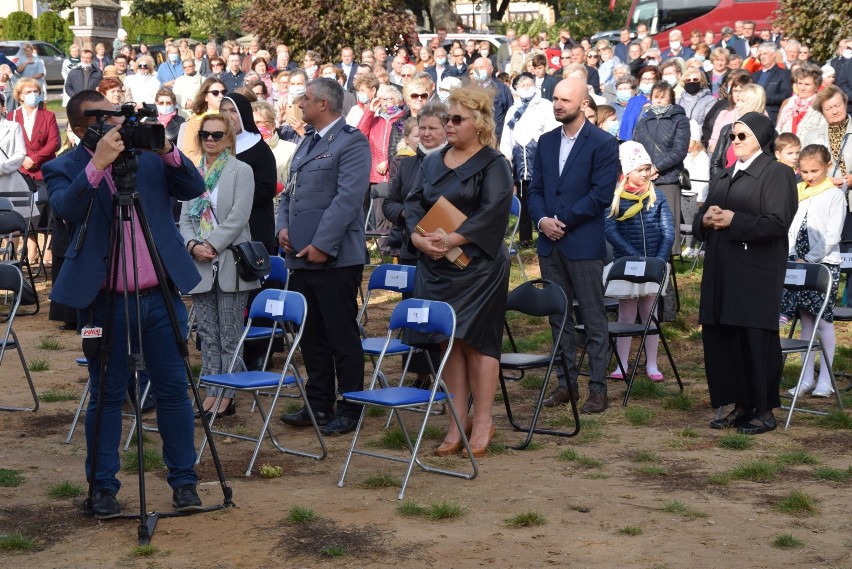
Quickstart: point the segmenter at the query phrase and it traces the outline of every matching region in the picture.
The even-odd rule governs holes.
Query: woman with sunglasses
[[[254,190],[251,167],[235,158],[236,138],[230,119],[220,114],[207,114],[199,121],[200,128],[193,142],[201,155],[199,167],[205,182],[205,192],[199,197],[183,203],[180,219],[180,232],[202,278],[200,283],[191,291],[201,345],[202,375],[228,372],[243,328],[243,312],[250,290],[259,288],[259,281],[245,281],[239,277],[233,253],[228,247],[252,239],[248,225]],[[213,409],[221,389],[209,388],[203,404],[204,420],[209,420],[214,412],[219,416],[235,414],[234,391],[226,391],[220,405]]]
[[[779,335],[779,318],[788,251],[788,231],[797,210],[798,197],[793,169],[773,159],[775,129],[769,118],[762,113],[750,112],[736,119],[731,134],[735,163],[713,179],[707,199],[693,223],[693,234],[706,244],[699,319],[702,329],[705,367],[712,406],[717,408],[734,403],[734,409],[727,416],[710,421],[710,428],[721,429],[736,427],[740,433],[760,434],[777,428],[772,409],[780,406],[779,389],[783,367]]]
[[[127,101],[135,102],[139,109],[143,103],[153,104],[156,100],[156,93],[160,90],[161,86],[160,82],[153,73],[154,67],[153,59],[149,56],[144,56],[138,59],[135,74],[126,76],[124,85]]]
[[[694,68],[689,68],[684,72],[679,85],[682,91],[681,95],[677,98],[677,102],[684,110],[688,118],[702,125],[709,109],[716,103],[716,99],[712,95],[707,82],[707,76],[702,70]]]
[[[405,219],[411,242],[419,257],[413,297],[440,300],[450,303],[455,311],[457,320],[454,346],[445,368],[444,379],[452,395],[451,400],[469,437],[472,454],[477,457],[484,456],[495,431],[491,415],[498,379],[503,323],[509,277],[509,257],[503,238],[506,230],[511,202],[512,175],[506,159],[494,147],[496,130],[493,115],[493,94],[477,86],[453,90],[448,99],[447,138],[450,145],[424,158],[417,183],[405,199]],[[457,230],[449,234],[431,233],[420,235],[414,228],[440,197],[444,197],[468,217]],[[439,456],[458,454],[463,447],[462,435],[451,421],[446,437],[436,451]],[[448,258],[458,248],[471,259],[461,271]],[[446,350],[446,342],[442,337],[416,338],[425,342],[439,342]],[[474,414],[469,417],[467,401],[472,393]]]
[[[181,151],[197,165],[200,163],[201,155],[198,147],[195,143],[202,119],[208,113],[218,113],[222,100],[228,93],[223,83],[217,77],[208,77],[201,85],[197,94],[194,98],[191,110],[193,114],[186,122],[181,125],[177,140],[177,144]]]

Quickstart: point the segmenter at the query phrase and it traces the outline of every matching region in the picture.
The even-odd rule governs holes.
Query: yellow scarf
[[[817,185],[812,187],[808,186],[806,182],[801,182],[797,185],[798,191],[798,201],[801,202],[807,199],[818,195],[826,191],[836,187],[829,177],[828,177]]]
[[[621,217],[616,218],[616,221],[623,221],[631,218],[641,211],[643,207],[645,198],[649,195],[650,191],[646,191],[641,194],[635,194],[623,189],[620,195],[620,199],[625,199],[638,202],[628,208]]]

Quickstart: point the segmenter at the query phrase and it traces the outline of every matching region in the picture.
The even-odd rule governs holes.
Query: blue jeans
[[[140,307],[142,338],[141,346],[152,389],[157,401],[157,421],[163,444],[163,458],[168,470],[167,481],[173,489],[188,483],[196,484],[193,411],[187,391],[187,378],[183,360],[178,352],[163,295],[158,291],[140,297]],[[94,488],[107,488],[117,493],[121,485],[116,476],[120,468],[119,450],[122,428],[122,406],[126,399],[128,379],[131,375],[127,363],[127,326],[123,294],[117,294],[112,322],[109,359],[104,386],[97,467],[94,479]],[[88,366],[91,382],[91,393],[86,416],[86,433],[87,447],[86,470],[87,479],[92,480],[91,458],[94,447],[94,436],[100,372],[100,358],[91,358]],[[104,327],[107,316],[107,294],[102,292],[94,304],[91,321],[95,325]],[[138,353],[136,302],[131,295],[128,302],[132,351]],[[169,298],[177,314],[182,336],[186,337],[187,311],[179,296],[171,293]],[[88,310],[80,313],[81,323],[87,324]]]

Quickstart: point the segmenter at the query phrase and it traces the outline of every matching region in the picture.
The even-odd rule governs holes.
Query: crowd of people
[[[230,246],[249,240],[260,241],[272,255],[282,251],[291,274],[290,288],[307,297],[308,317],[302,342],[309,406],[280,417],[295,428],[319,424],[324,435],[346,434],[355,428],[361,408],[338,398],[338,393],[363,387],[364,361],[356,319],[358,290],[366,262],[365,228],[389,229],[385,252],[417,267],[414,296],[450,302],[458,317],[457,338],[444,374],[465,433],[452,426],[436,452],[443,456],[462,452],[465,435],[475,456],[483,456],[494,433],[491,411],[498,379],[504,306],[509,284],[509,256],[503,241],[513,193],[520,199],[519,245],[535,245],[542,274],[578,301],[566,325],[573,330],[575,309],[583,319],[590,374],[584,414],[606,411],[608,378],[623,378],[623,370],[611,370],[603,285],[609,259],[638,255],[670,260],[672,254],[705,256],[700,312],[710,395],[715,407],[734,404],[734,411],[710,424],[756,434],[774,429],[781,374],[779,323],[799,315],[804,335],[817,327],[831,359],[834,348],[831,309],[816,322],[820,297],[782,294],[786,260],[827,264],[837,289],[848,185],[852,185],[852,38],[839,41],[836,56],[820,67],[801,41],[738,21],[731,29],[668,33],[669,48],[661,51],[642,23],[636,37],[622,29],[619,42],[574,40],[568,29],[532,37],[509,30],[498,48],[487,40],[449,41],[443,28],[425,45],[343,47],[334,63],[308,49],[296,63],[286,45],[196,44],[167,41],[163,58],[131,46],[120,29],[109,53],[104,44],[72,46],[63,69],[68,121],[66,155],[53,162],[60,140],[55,118],[43,105],[44,86],[25,69],[0,69],[2,88],[17,74],[10,99],[0,93],[0,108],[19,107],[0,123],[0,187],[20,171],[47,189],[56,219],[56,280],[50,314],[71,328],[105,319],[105,239],[107,203],[114,186],[110,165],[125,147],[115,128],[97,140],[83,140],[94,119],[82,111],[151,104],[157,114],[145,120],[165,127],[166,143],[158,159],[145,152],[147,208],[156,208],[157,238],[185,245],[161,250],[172,284],[196,303],[203,373],[225,373],[234,360],[252,370],[266,365],[261,354],[234,354],[245,312],[260,284],[238,276]],[[149,378],[159,419],[173,427],[164,431],[175,506],[185,512],[200,508],[186,431],[193,422],[175,353],[159,350]],[[125,359],[114,353],[107,371],[106,412],[94,480],[93,513],[102,518],[119,516],[115,427],[129,374]],[[543,403],[550,407],[579,400],[576,338],[570,333],[560,336],[567,366],[557,370],[559,385]],[[653,291],[636,285],[607,291],[618,299],[620,322],[648,321]],[[417,231],[418,222],[443,196],[467,217],[452,233]],[[235,393],[210,390],[196,418],[236,414]],[[129,283],[159,312],[165,300],[182,305],[177,294],[157,300],[144,256],[138,283]],[[427,359],[446,347],[446,338],[412,338],[428,349],[414,366],[420,386],[429,381]],[[812,370],[798,390],[825,397],[833,390],[824,363],[816,381]],[[656,362],[656,338],[646,342],[646,374],[651,381],[666,381]],[[141,323],[151,347],[163,341],[156,321]],[[95,393],[93,389],[86,429],[91,463]],[[81,196],[104,201],[93,222]],[[627,361],[631,343],[623,339],[616,345],[620,362]],[[86,271],[92,290],[82,291],[75,272]],[[98,356],[88,362],[93,379],[101,373]],[[680,224],[692,225],[691,236],[684,242]],[[63,259],[68,243],[78,243],[71,258]],[[91,309],[84,319],[76,319],[76,309]],[[83,243],[80,233],[88,222],[90,236]]]

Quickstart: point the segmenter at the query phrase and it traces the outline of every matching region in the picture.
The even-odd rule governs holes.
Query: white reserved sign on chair
[[[407,281],[408,273],[405,271],[387,271],[386,273],[384,286],[388,287],[392,287],[400,289],[403,289],[407,287]]]
[[[841,263],[840,268],[843,269],[852,268],[852,252],[841,252],[840,257],[841,255]]]
[[[429,318],[429,307],[422,307],[420,308],[409,308],[407,311],[407,321],[411,323],[424,323],[428,322]]]
[[[789,269],[786,271],[784,283],[786,285],[802,286],[805,284],[806,274],[806,270],[802,269]]]
[[[626,262],[624,271],[625,275],[628,275],[640,277],[645,275],[646,266],[646,262]]]
[[[265,311],[274,316],[280,316],[284,314],[284,302],[279,300],[268,299],[266,302]]]

